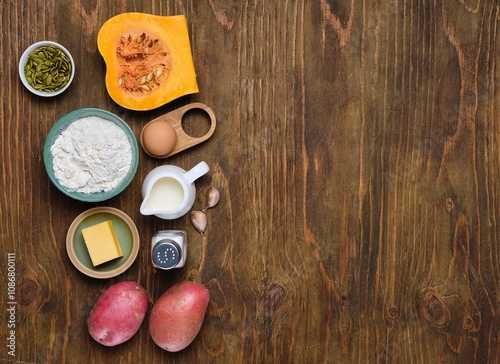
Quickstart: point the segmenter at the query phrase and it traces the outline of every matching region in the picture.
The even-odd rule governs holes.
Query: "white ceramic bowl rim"
[[[19,76],[24,86],[31,92],[39,96],[46,97],[53,97],[58,95],[65,91],[69,87],[73,80],[75,73],[75,66],[73,58],[71,54],[65,47],[60,44],[56,42],[50,41],[40,41],[31,45],[25,50],[20,59],[19,64]],[[52,92],[45,92],[37,90],[30,85],[28,83],[25,78],[24,71],[24,67],[26,64],[29,54],[35,49],[45,45],[51,45],[58,48],[64,52],[68,57],[71,63],[72,69],[71,75],[69,80],[67,84],[62,88],[56,91]]]

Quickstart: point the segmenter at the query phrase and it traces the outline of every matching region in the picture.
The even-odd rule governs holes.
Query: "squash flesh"
[[[124,13],[111,18],[105,22],[98,33],[98,49],[106,64],[106,76],[105,81],[107,90],[111,98],[122,107],[133,110],[151,110],[182,96],[199,92],[198,88],[185,16],[158,16],[141,13]]]

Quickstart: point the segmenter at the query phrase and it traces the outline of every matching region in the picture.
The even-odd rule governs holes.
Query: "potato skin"
[[[147,312],[149,301],[148,295],[144,288],[136,282],[128,281],[124,281],[115,284],[106,289],[98,299],[89,315],[87,323],[89,333],[96,341],[105,346],[116,346],[130,339],[137,331],[141,325]]]
[[[169,288],[157,301],[151,310],[149,327],[151,337],[156,344],[163,349],[170,352],[176,352],[184,349],[195,339],[201,328],[210,298],[209,291],[204,285],[189,281],[183,281]]]

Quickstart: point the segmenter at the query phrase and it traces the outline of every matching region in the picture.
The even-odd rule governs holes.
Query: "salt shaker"
[[[187,255],[187,236],[185,231],[181,230],[161,230],[154,235],[151,242],[151,257],[153,266],[158,269],[166,270],[183,267],[185,263]]]

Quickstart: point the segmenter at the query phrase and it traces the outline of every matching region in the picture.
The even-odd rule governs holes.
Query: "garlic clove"
[[[215,187],[211,186],[208,190],[208,205],[203,211],[203,212],[210,208],[211,208],[217,205],[219,201],[220,197],[220,193],[219,192]]]
[[[200,211],[192,211],[190,215],[190,219],[193,225],[196,229],[201,235],[203,239],[205,239],[204,234],[207,224],[207,218],[204,212]]]

